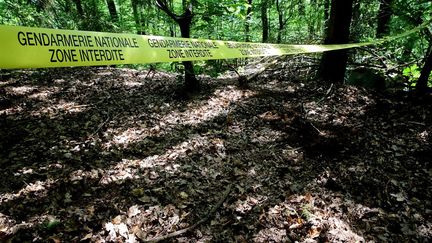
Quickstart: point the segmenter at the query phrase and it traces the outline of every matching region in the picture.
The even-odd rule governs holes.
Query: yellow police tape
[[[298,45],[254,43],[212,40],[179,38],[128,34],[122,34],[69,30],[65,30],[12,26],[0,26],[0,68],[5,69],[80,66],[90,66],[124,64],[133,64],[162,62],[206,60],[285,55],[320,52],[345,49],[381,43],[406,36],[425,28],[428,22],[413,29],[398,35],[364,43],[321,45]]]

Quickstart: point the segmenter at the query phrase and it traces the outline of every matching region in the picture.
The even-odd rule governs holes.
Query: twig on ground
[[[222,205],[230,193],[232,188],[232,185],[230,184],[225,191],[220,199],[217,203],[207,215],[191,226],[187,228],[180,230],[174,232],[160,237],[156,237],[151,239],[142,239],[140,235],[136,235],[144,242],[152,242],[152,243],[161,241],[169,239],[178,236],[194,229],[201,224],[205,222],[210,219],[210,218]]]
[[[426,126],[426,124],[424,123],[413,121],[408,121],[407,123],[415,125],[424,126]]]
[[[333,83],[332,82],[329,88],[326,92],[326,94],[316,103],[320,103],[326,98],[328,98],[326,97],[330,94],[333,87]]]
[[[321,135],[325,134],[319,130],[312,122],[309,122],[312,128],[316,130],[320,135]]]
[[[100,129],[110,120],[110,116],[108,116],[106,120],[100,124],[96,130],[89,136],[92,137],[99,132]],[[116,116],[112,117],[113,120],[115,118],[119,115],[114,115]]]

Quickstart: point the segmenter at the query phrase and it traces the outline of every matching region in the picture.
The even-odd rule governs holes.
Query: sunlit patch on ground
[[[144,85],[140,82],[132,81],[125,81],[124,84],[126,87],[138,87]]]
[[[57,181],[50,179],[49,179],[45,181],[35,181],[34,183],[30,183],[25,186],[27,187],[22,188],[22,189],[15,193],[4,193],[0,194],[0,203],[5,203],[12,200],[22,197],[30,196],[35,198],[36,199],[39,197],[45,197],[48,192],[51,186],[52,187],[56,182]]]
[[[143,177],[147,177],[151,179],[159,178],[158,171],[162,170],[167,173],[178,173],[179,165],[172,162],[188,157],[189,154],[201,149],[208,147],[209,143],[206,137],[199,136],[197,135],[182,143],[171,148],[167,148],[166,153],[159,155],[150,156],[141,160],[132,160],[124,159],[119,163],[109,169],[106,170],[100,181],[101,184],[106,184],[116,182],[120,182],[126,179],[137,179]]]
[[[8,108],[0,110],[0,115],[11,115],[19,113],[23,111],[24,109],[21,107],[20,106],[16,107]]]
[[[59,92],[60,89],[58,87],[54,87],[52,88],[40,89],[36,90],[39,92],[36,92],[30,95],[29,98],[38,100],[43,101],[48,101],[50,97],[51,96],[56,93]]]
[[[105,238],[109,241],[121,241],[126,240],[126,242],[137,242],[138,239],[145,240],[150,239],[158,235],[164,235],[170,232],[176,231],[179,227],[184,228],[190,225],[185,220],[189,213],[182,209],[177,208],[173,205],[168,205],[164,206],[158,205],[148,207],[144,207],[140,205],[133,205],[124,213],[113,218],[111,221],[104,224],[104,231],[100,233],[109,235]],[[92,238],[95,240],[98,238]]]
[[[108,130],[105,136],[108,137],[113,137],[112,143],[117,145],[126,146],[130,143],[139,141],[149,136],[159,136],[171,132],[174,126],[187,125],[195,125],[195,126],[220,116],[226,117],[227,121],[225,122],[230,122],[229,118],[231,106],[243,99],[247,99],[255,94],[254,92],[242,90],[232,86],[229,86],[224,89],[215,91],[213,96],[211,96],[208,100],[204,100],[197,103],[193,103],[189,104],[185,111],[176,110],[172,111],[166,115],[159,118],[157,124],[151,127],[148,127],[144,124],[138,127],[130,127],[123,131],[118,131]],[[109,142],[105,147],[111,147]],[[163,109],[162,106],[159,110]]]
[[[273,130],[266,128],[256,132],[251,138],[252,139],[251,141],[255,143],[265,143],[274,142],[281,138],[281,137],[283,134],[282,132]]]
[[[36,117],[45,115],[50,117],[52,118],[59,115],[64,114],[70,114],[83,112],[90,106],[88,105],[84,105],[78,104],[74,102],[67,102],[63,100],[61,100],[58,104],[54,104],[49,106],[45,106],[40,108],[37,110],[31,112],[31,115]]]
[[[30,93],[38,89],[38,87],[37,86],[33,86],[23,85],[25,86],[15,87],[5,88],[7,94],[14,95],[25,95]]]
[[[277,242],[296,241],[300,241],[304,242],[311,241],[348,242],[361,242],[366,240],[353,231],[355,230],[346,222],[347,218],[340,218],[344,215],[335,211],[333,207],[339,207],[341,203],[335,202],[333,206],[319,197],[308,193],[304,195],[294,195],[290,197],[284,202],[270,208],[267,212],[263,212],[260,216],[260,220],[262,228],[255,236],[254,240],[257,242],[267,242],[272,241]]]

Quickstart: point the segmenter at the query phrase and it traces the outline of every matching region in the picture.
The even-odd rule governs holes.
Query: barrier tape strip
[[[136,64],[181,61],[190,61],[224,59],[298,54],[322,52],[359,47],[378,44],[407,36],[426,28],[430,21],[401,34],[368,42],[344,44],[318,45],[298,45],[280,44],[252,43],[228,41],[151,36],[68,30],[14,26],[0,26],[0,68],[5,69],[85,66],[91,66],[125,64]]]

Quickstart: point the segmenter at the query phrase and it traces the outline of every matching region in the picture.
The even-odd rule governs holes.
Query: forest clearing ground
[[[204,85],[203,92],[187,100],[175,99],[176,75],[158,71],[150,81],[145,79],[147,72],[123,68],[73,68],[32,71],[15,71],[0,77],[0,177],[0,240],[16,242],[78,242],[82,240],[94,242],[135,242],[161,236],[189,227],[204,217],[221,198],[229,184],[233,187],[223,204],[206,222],[172,240],[176,242],[304,242],[409,241],[426,242],[432,238],[431,178],[432,138],[432,105],[401,97],[384,96],[359,88],[341,85],[330,86],[312,80],[305,75],[311,70],[299,67],[295,75],[280,65],[259,76],[247,89],[237,89],[235,75],[228,74],[219,78],[201,77]]]

